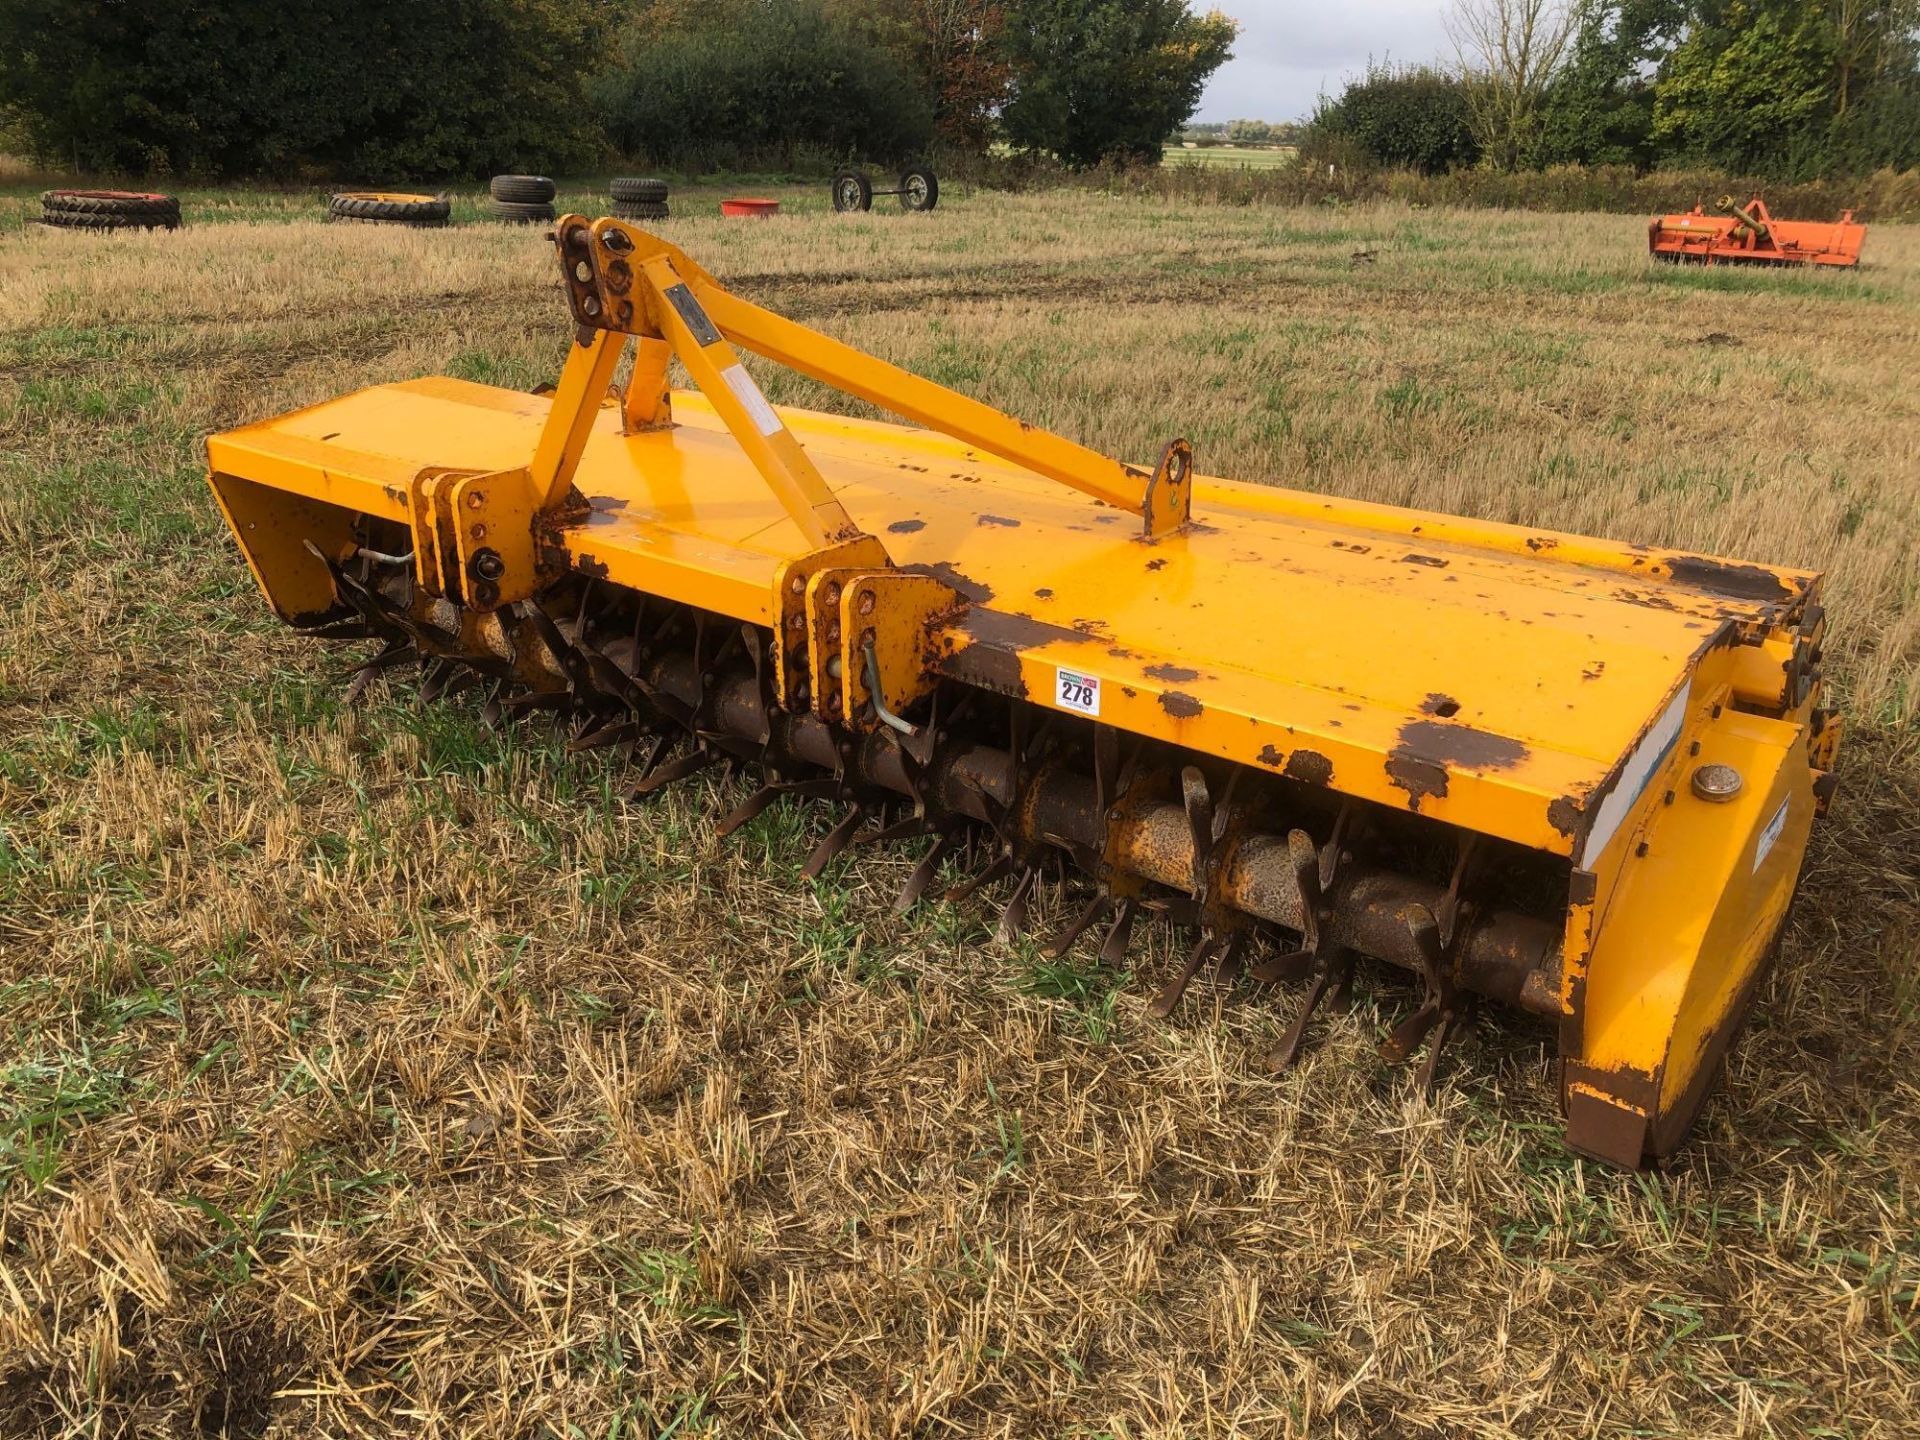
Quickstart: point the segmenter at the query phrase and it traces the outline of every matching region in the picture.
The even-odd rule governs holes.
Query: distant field
[[[1260,169],[1294,164],[1298,158],[1298,148],[1293,146],[1251,147],[1230,145],[1186,148],[1176,142],[1162,147],[1165,163],[1191,162],[1206,165],[1238,166]]]
[[[1296,1072],[1275,1080],[1255,1062],[1293,1017],[1299,992],[1199,984],[1168,1022],[1145,1013],[1184,945],[1167,926],[1143,927],[1126,972],[993,939],[988,906],[890,907],[923,842],[859,848],[811,885],[796,872],[831,814],[779,806],[724,843],[711,834],[748,782],[704,775],[630,808],[612,751],[574,755],[542,724],[489,728],[471,694],[424,707],[409,676],[342,703],[356,651],[300,640],[270,619],[202,482],[204,434],[377,382],[440,372],[525,389],[553,379],[570,334],[542,232],[480,224],[471,194],[442,232],[320,225],[316,192],[190,191],[180,233],[82,237],[30,228],[36,181],[0,183],[0,1436],[881,1437],[1915,1436],[1920,1422],[1920,228],[1875,225],[1858,275],[1667,269],[1647,262],[1643,218],[1351,207],[1174,206],[1079,192],[947,193],[932,216],[829,214],[825,185],[768,186],[790,213],[768,224],[720,220],[717,188],[679,189],[663,231],[747,297],[1114,454],[1141,460],[1183,433],[1206,472],[1828,570],[1829,664],[1851,727],[1840,789],[1756,1017],[1676,1174],[1632,1177],[1581,1163],[1560,1144],[1547,1035],[1483,1013],[1426,1103],[1375,1048],[1417,993],[1377,974]],[[841,405],[819,387],[750,361],[776,402]],[[1282,647],[1316,616],[1258,614]]]

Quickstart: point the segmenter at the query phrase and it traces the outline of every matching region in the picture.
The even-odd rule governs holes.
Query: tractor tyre
[[[492,200],[517,205],[551,205],[556,193],[555,181],[543,176],[506,174],[494,176],[490,181],[489,194]]]
[[[869,212],[872,204],[872,183],[866,175],[856,170],[845,169],[837,172],[833,177],[831,194],[834,211],[840,213]]]
[[[175,228],[181,223],[178,197],[159,193],[82,190],[50,190],[42,194],[43,220],[48,224],[64,228]]]
[[[666,182],[657,178],[619,177],[611,180],[609,187],[610,198],[617,204],[636,205],[664,204],[668,198],[668,187]]]
[[[484,212],[487,218],[504,223],[551,223],[555,218],[555,211],[552,203],[523,203],[496,199],[490,201]]]
[[[42,216],[40,223],[48,227],[65,230],[99,232],[161,228],[161,222],[150,219],[110,215],[86,215],[67,212],[51,212]]]
[[[344,192],[335,194],[329,199],[328,220],[396,224],[418,227],[440,227],[449,223],[450,203],[447,198],[413,194],[385,192]]]
[[[639,221],[665,220],[669,218],[669,206],[665,201],[644,203],[615,203],[612,208],[613,217],[624,220]]]
[[[902,172],[899,182],[901,206],[908,211],[931,211],[937,205],[939,192],[937,178],[932,168],[917,165]]]

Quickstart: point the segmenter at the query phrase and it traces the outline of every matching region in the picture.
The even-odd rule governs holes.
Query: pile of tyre
[[[486,214],[493,220],[509,223],[550,223],[556,218],[553,203],[556,192],[555,182],[546,176],[505,174],[494,176],[490,182]]]
[[[181,222],[180,205],[176,196],[158,193],[60,189],[45,191],[42,196],[42,224],[67,229],[102,230],[177,228]]]
[[[329,198],[328,221],[347,222],[395,224],[419,228],[445,227],[450,221],[451,206],[448,197],[396,192],[337,192]]]
[[[620,177],[610,181],[609,192],[614,218],[639,221],[669,219],[668,187],[665,181],[656,178]]]

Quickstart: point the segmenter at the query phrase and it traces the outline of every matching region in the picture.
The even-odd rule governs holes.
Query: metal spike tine
[[[1238,930],[1229,935],[1219,950],[1215,968],[1218,979],[1225,984],[1232,984],[1241,973],[1248,931]]]
[[[1223,838],[1233,812],[1233,806],[1243,775],[1247,772],[1236,766],[1229,775],[1225,790],[1214,810],[1211,838],[1215,845]]]
[[[1020,871],[1011,894],[1003,908],[997,932],[1001,941],[1010,943],[1024,932],[1031,898],[1041,871],[1037,865],[1029,865]]]
[[[417,653],[411,641],[390,640],[387,647],[355,669],[348,678],[349,682],[342,702],[350,707],[357,702],[378,673],[417,658]]]
[[[1003,853],[985,869],[972,878],[954,886],[945,892],[944,898],[950,902],[963,901],[984,886],[995,882],[1009,874],[1014,866],[1011,856]]]
[[[422,704],[430,704],[438,699],[453,668],[451,662],[436,658],[424,661],[424,676],[418,697]]]
[[[590,647],[582,647],[579,652],[595,688],[607,697],[636,710],[641,708],[640,702],[646,698],[634,681],[605,655]]]
[[[303,639],[334,640],[352,640],[373,638],[378,634],[368,621],[347,619],[298,631]]]
[[[1099,955],[1100,963],[1117,968],[1124,963],[1132,928],[1139,909],[1137,900],[1129,895],[1121,899],[1117,915],[1104,940]]]
[[[679,780],[688,777],[717,763],[719,757],[708,750],[693,749],[645,775],[628,791],[630,799],[650,795]]]
[[[743,802],[721,820],[715,828],[716,837],[725,838],[765,811],[783,794],[783,786],[769,783],[761,785]]]
[[[817,879],[838,855],[846,849],[866,812],[862,806],[855,804],[847,814],[817,845],[804,866],[802,873],[807,880]]]
[[[481,682],[482,677],[479,672],[469,667],[455,665],[452,669],[441,690],[441,698],[446,698],[460,693]]]
[[[522,608],[522,615],[530,624],[540,642],[561,669],[570,671],[569,661],[573,647],[568,643],[552,620],[539,605],[530,602]]]
[[[915,906],[937,875],[939,867],[946,856],[958,843],[958,836],[952,831],[940,834],[928,851],[915,866],[895,902],[895,914],[904,914]]]
[[[1352,798],[1343,800],[1336,817],[1328,843],[1322,848],[1317,875],[1320,887],[1323,892],[1332,887],[1340,869],[1356,809]]]
[[[537,709],[563,709],[568,701],[564,691],[551,691],[508,693],[503,690],[499,703],[504,712],[510,714],[522,714]]]
[[[1182,969],[1166,985],[1149,1006],[1149,1014],[1157,1018],[1166,1018],[1174,1010],[1194,977],[1218,944],[1217,937],[1204,933],[1192,948]]]
[[[1444,986],[1446,958],[1439,924],[1433,912],[1422,905],[1415,904],[1408,906],[1407,917],[1408,929],[1422,960],[1423,977],[1431,991],[1438,991]]]
[[[669,734],[654,732],[644,747],[646,753],[637,766],[642,779],[651,774],[671,744],[672,738]],[[642,747],[636,746],[635,754],[638,755]]]
[[[568,743],[567,749],[569,753],[578,753],[630,742],[646,733],[646,728],[637,721],[612,721],[600,725],[585,732]]]
[[[1318,973],[1303,1000],[1300,1010],[1278,1044],[1266,1054],[1264,1063],[1271,1072],[1278,1073],[1291,1067],[1300,1052],[1307,1028],[1315,1012],[1336,984],[1337,964],[1329,964]]]
[[[1431,1036],[1425,1057],[1416,1075],[1416,1087],[1422,1098],[1430,1099],[1434,1091],[1439,1062],[1443,1052],[1463,1027],[1464,1013],[1457,1008],[1445,1007],[1441,1012],[1438,1023]]]
[[[800,781],[770,781],[759,788],[744,802],[722,820],[716,829],[716,835],[723,839],[766,810],[774,801],[783,796],[822,798],[835,794],[839,788],[836,782],[824,778]]]
[[[1355,966],[1351,955],[1343,956],[1338,968],[1338,977],[1324,1003],[1335,1012],[1345,1013],[1352,1008]]]
[[[1481,835],[1469,832],[1462,840],[1446,893],[1433,917],[1436,923],[1439,947],[1444,950],[1451,947],[1464,914],[1470,908],[1462,898],[1463,887],[1478,858]]]
[[[1248,974],[1258,983],[1272,985],[1301,980],[1314,973],[1315,953],[1309,949],[1297,949],[1266,957],[1249,967]]]
[[[409,640],[392,640],[381,652],[368,661],[363,668],[378,669],[390,668],[419,658],[413,642]]]
[[[743,636],[753,634],[751,627],[741,626],[723,632],[706,664],[706,668],[717,669],[721,668],[730,656],[735,646],[746,646]]]
[[[1421,956],[1425,996],[1420,1007],[1397,1026],[1381,1047],[1381,1055],[1388,1061],[1398,1063],[1407,1059],[1450,1009],[1451,980],[1446,971],[1446,958],[1436,917],[1425,907],[1417,904],[1409,907],[1407,913],[1408,929]]]
[[[1213,811],[1204,774],[1198,767],[1190,765],[1183,768],[1181,774],[1182,795],[1192,841],[1192,879],[1196,894],[1203,886],[1213,841]]]
[[[1058,959],[1069,951],[1082,934],[1106,915],[1112,908],[1113,900],[1104,892],[1095,895],[1076,917],[1060,930],[1042,947],[1041,954],[1048,959]]]
[[[1442,1019],[1442,1009],[1437,995],[1426,998],[1417,1010],[1400,1022],[1381,1045],[1379,1052],[1382,1058],[1390,1063],[1403,1063]]]
[[[864,845],[912,838],[932,832],[932,823],[924,816],[914,815],[880,828],[862,831],[855,836],[855,844]]]
[[[373,663],[368,663],[353,674],[342,698],[342,704],[348,708],[357,704],[381,668]]]

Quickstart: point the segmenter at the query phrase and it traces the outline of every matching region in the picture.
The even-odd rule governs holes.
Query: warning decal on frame
[[[1096,676],[1061,668],[1057,672],[1056,703],[1060,708],[1095,717],[1100,714],[1100,679]]]

